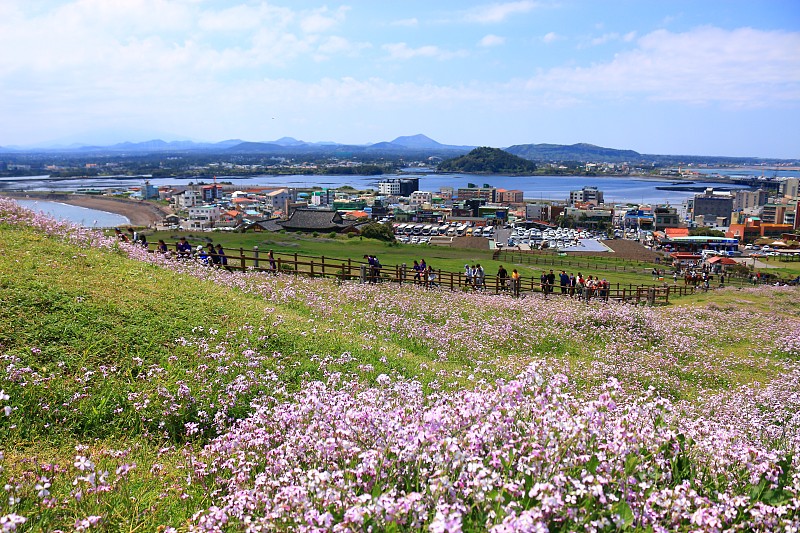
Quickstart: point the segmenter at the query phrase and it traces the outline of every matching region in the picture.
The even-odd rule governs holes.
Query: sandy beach
[[[165,209],[152,203],[138,200],[119,198],[114,198],[106,196],[71,194],[31,191],[15,193],[9,192],[0,193],[4,196],[16,199],[26,199],[58,202],[122,215],[129,219],[132,226],[153,226],[161,221],[169,212]]]

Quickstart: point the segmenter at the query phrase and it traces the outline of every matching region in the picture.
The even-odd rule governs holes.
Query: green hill
[[[312,524],[321,530],[419,531],[457,524],[465,531],[482,531],[501,524],[509,530],[531,528],[575,530],[588,523],[619,523],[621,528],[683,530],[704,528],[689,517],[715,516],[723,528],[776,530],[797,521],[800,386],[800,299],[796,288],[762,287],[704,293],[687,305],[653,308],[544,298],[428,290],[412,285],[373,285],[252,272],[234,273],[150,254],[94,232],[54,222],[0,199],[0,487],[0,524],[7,530],[157,531],[242,530],[256,522],[271,530],[292,531]],[[725,512],[735,500],[737,512]]]
[[[621,150],[601,147],[585,143],[579,143],[572,145],[544,144],[532,144],[516,145],[506,148],[507,152],[532,161],[565,161],[588,162],[640,162],[646,158],[634,150]]]
[[[531,173],[536,170],[536,165],[531,162],[500,149],[487,147],[480,147],[474,149],[465,155],[443,161],[438,166],[438,171],[445,172],[482,173],[503,174],[518,174]]]

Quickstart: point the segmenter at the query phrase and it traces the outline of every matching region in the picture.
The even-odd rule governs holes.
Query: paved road
[[[779,268],[779,265],[771,264],[767,262],[761,260],[757,258],[747,257],[743,257],[739,258],[733,258],[736,262],[755,269],[768,269]]]

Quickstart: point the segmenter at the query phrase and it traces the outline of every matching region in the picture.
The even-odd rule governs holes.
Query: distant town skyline
[[[797,129],[800,118],[800,4],[791,0],[671,1],[667,2],[560,0],[397,2],[355,0],[350,2],[179,0],[4,0],[0,6],[0,146],[31,146],[51,144],[138,142],[154,139],[216,142],[228,139],[270,141],[286,136],[310,142],[365,144],[421,133],[445,144],[501,147],[535,143],[584,143],[651,154],[680,154],[794,159],[800,157]]]

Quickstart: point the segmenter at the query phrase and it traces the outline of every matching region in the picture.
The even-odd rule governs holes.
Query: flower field
[[[795,288],[721,289],[675,306],[653,308],[619,304],[433,291],[414,286],[386,286],[217,270],[152,254],[96,232],[57,222],[0,200],[0,531],[787,531],[800,529],[800,292]]]

